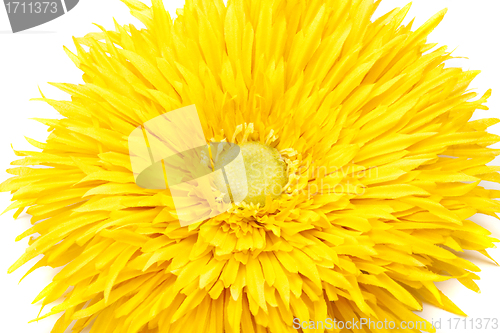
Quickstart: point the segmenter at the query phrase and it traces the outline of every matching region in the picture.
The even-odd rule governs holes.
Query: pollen
[[[235,185],[229,188],[226,186],[221,186],[219,181],[217,187],[226,195],[226,202],[230,196],[235,197],[241,197],[247,192],[244,202],[264,206],[267,198],[275,199],[280,197],[288,180],[287,174],[286,165],[277,149],[259,142],[246,142],[239,146],[244,161],[245,173],[242,173],[240,169],[228,163],[235,153],[230,150],[220,157],[215,165],[216,169],[220,168],[223,165],[227,165],[224,169],[228,179],[232,179]],[[246,182],[240,178],[246,176]]]

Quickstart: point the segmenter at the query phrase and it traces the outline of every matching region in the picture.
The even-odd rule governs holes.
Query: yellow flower
[[[74,319],[76,333],[92,324],[92,332],[293,332],[294,319],[320,321],[331,317],[343,322],[360,319],[403,321],[422,320],[411,311],[422,309],[422,300],[460,315],[462,311],[435,286],[435,282],[454,278],[476,292],[479,267],[454,253],[468,248],[489,257],[486,251],[498,240],[468,218],[479,212],[497,217],[499,192],[479,187],[480,180],[499,182],[498,167],[486,165],[500,153],[487,147],[500,139],[485,130],[498,119],[469,120],[476,109],[483,109],[490,92],[479,98],[467,88],[478,72],[444,67],[444,62],[453,57],[445,49],[425,41],[446,13],[440,12],[417,30],[401,24],[410,6],[393,10],[376,20],[370,20],[378,4],[371,0],[229,0],[227,7],[222,0],[189,0],[173,21],[160,0],[154,0],[151,8],[135,0],[124,0],[146,29],[117,25],[114,31],[103,31],[75,39],[77,53],[66,52],[83,74],[85,85],[54,84],[72,96],[70,102],[40,98],[61,113],[62,119],[39,119],[51,130],[46,143],[28,140],[42,151],[16,151],[23,158],[13,162],[12,177],[1,185],[1,191],[12,191],[14,203],[8,208],[31,214],[33,226],[17,239],[33,235],[26,253],[9,269],[10,273],[38,255],[44,255],[29,272],[43,266],[64,267],[35,299],[46,306],[62,296],[65,300],[38,319],[64,311],[52,332],[64,332]],[[168,190],[143,189],[134,183],[126,137],[138,126],[160,114],[194,104],[198,108],[205,137],[240,144],[258,168],[286,168],[286,174],[272,173],[267,180],[282,187],[282,192],[272,196],[259,193],[220,215],[186,227],[179,226]],[[250,183],[263,180],[248,174]]]

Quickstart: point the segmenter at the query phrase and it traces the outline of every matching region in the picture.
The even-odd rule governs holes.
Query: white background
[[[137,27],[142,25],[130,15],[126,6],[117,0],[82,0],[75,8],[60,18],[30,30],[15,34],[11,33],[5,8],[0,4],[0,122],[2,126],[0,133],[0,182],[9,177],[4,171],[16,157],[12,151],[10,143],[18,150],[33,149],[24,139],[24,135],[44,142],[47,135],[46,127],[28,118],[45,118],[58,117],[57,113],[42,102],[28,101],[32,98],[39,97],[38,87],[51,99],[68,99],[67,95],[50,86],[46,82],[62,82],[81,83],[81,73],[67,57],[61,46],[65,45],[74,50],[71,36],[82,36],[89,32],[99,30],[92,23],[98,23],[108,29],[113,29],[113,17],[121,24],[134,23]],[[488,104],[490,111],[478,111],[474,118],[500,117],[500,65],[499,48],[500,20],[498,16],[500,5],[498,0],[419,0],[414,3],[406,21],[416,18],[414,27],[419,26],[439,10],[448,7],[449,11],[441,25],[431,34],[430,41],[449,46],[450,50],[456,49],[454,55],[470,58],[454,60],[449,65],[484,71],[471,85],[480,94],[493,87],[493,94]],[[51,280],[53,273],[50,268],[42,268],[29,275],[19,286],[18,281],[35,261],[30,262],[8,276],[7,269],[24,251],[27,246],[27,239],[15,243],[14,238],[30,226],[29,219],[25,215],[13,221],[12,211],[0,216],[0,332],[19,333],[29,332],[48,333],[57,318],[49,318],[37,323],[27,324],[28,320],[35,319],[40,309],[40,305],[31,305],[31,301]],[[500,318],[500,268],[479,255],[466,253],[482,270],[478,283],[483,293],[477,294],[453,281],[439,283],[439,287],[471,318]],[[442,319],[443,332],[465,332],[471,330],[448,328],[447,319],[457,317],[426,304],[421,315],[430,320]],[[500,238],[500,222],[480,216],[474,220],[491,230],[494,237]],[[376,14],[380,15],[396,7],[403,7],[407,0],[384,0]],[[182,0],[164,0],[167,9],[175,17],[175,9],[182,6]],[[10,194],[0,192],[0,212],[9,205]],[[500,251],[494,249],[489,252],[500,263]],[[500,135],[500,124],[489,130]],[[495,332],[482,329],[477,332]]]

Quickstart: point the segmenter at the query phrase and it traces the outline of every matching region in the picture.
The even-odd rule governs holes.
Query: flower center
[[[239,145],[243,159],[246,173],[247,183],[247,195],[243,201],[247,203],[259,204],[264,207],[268,195],[273,199],[279,197],[288,181],[286,169],[286,165],[277,149],[258,142],[247,142]],[[241,171],[230,165],[225,166],[226,175],[230,179],[241,177]],[[245,192],[244,185],[240,186],[231,186],[232,197],[241,197]],[[217,164],[223,165],[226,159],[222,155]],[[221,191],[227,193],[225,186]]]

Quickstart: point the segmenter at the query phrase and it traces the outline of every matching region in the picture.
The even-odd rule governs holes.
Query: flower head
[[[10,268],[11,272],[42,253],[43,257],[30,271],[42,266],[64,267],[35,299],[45,306],[64,295],[64,301],[42,317],[63,312],[53,331],[62,332],[75,320],[74,332],[92,324],[92,332],[217,332],[293,332],[294,319],[320,321],[329,318],[345,321],[362,318],[410,322],[425,301],[455,313],[462,312],[437,288],[434,282],[455,278],[468,288],[477,291],[478,267],[456,254],[464,248],[484,254],[497,240],[469,218],[477,212],[494,216],[499,211],[498,192],[480,187],[480,180],[499,182],[498,167],[486,165],[500,153],[487,147],[500,139],[485,130],[498,119],[469,120],[476,109],[483,109],[490,92],[476,99],[476,93],[466,90],[478,72],[443,66],[452,56],[445,48],[426,43],[427,35],[440,23],[445,12],[440,12],[419,28],[401,24],[410,6],[390,12],[375,20],[371,19],[379,0],[315,0],[303,1],[239,0],[189,0],[173,21],[160,0],[154,0],[151,8],[134,0],[124,0],[146,28],[140,30],[128,24],[75,39],[76,53],[66,52],[83,73],[84,84],[54,84],[72,96],[70,102],[40,98],[61,113],[63,119],[39,119],[51,131],[46,143],[29,141],[42,151],[17,151],[22,159],[13,162],[12,177],[0,186],[3,191],[12,191],[14,203],[8,208],[30,214],[33,227],[17,238],[34,235],[25,254]],[[263,190],[279,184],[277,193],[259,190],[221,215],[181,228],[168,190],[143,189],[135,184],[128,153],[127,136],[139,125],[161,114],[193,104],[198,108],[205,137],[217,142],[231,142],[242,146],[248,163],[266,174],[262,177],[247,174],[250,183]]]

